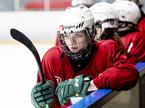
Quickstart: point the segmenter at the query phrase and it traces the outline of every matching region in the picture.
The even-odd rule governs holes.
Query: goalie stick
[[[32,42],[29,38],[19,31],[15,29],[11,28],[13,29],[10,29],[10,33],[13,39],[14,39],[25,45],[32,53],[34,56],[38,65],[39,70],[40,74],[40,76],[42,83],[45,83],[44,74],[43,76],[43,71],[40,58],[39,54],[37,50]]]

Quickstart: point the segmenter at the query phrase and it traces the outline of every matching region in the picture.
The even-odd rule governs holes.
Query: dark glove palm
[[[42,84],[41,82],[37,83],[32,90],[31,95],[32,102],[35,108],[41,108],[39,107],[43,108],[46,108],[46,105],[49,105],[50,108],[53,102],[54,90],[52,81],[47,80],[46,83]]]

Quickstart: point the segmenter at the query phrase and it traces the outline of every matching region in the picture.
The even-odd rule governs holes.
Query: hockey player
[[[123,49],[124,49],[124,47],[123,43],[121,41],[120,37],[117,32],[118,26],[118,21],[119,21],[117,13],[115,12],[112,6],[112,4],[105,2],[100,2],[98,3],[97,3],[90,7],[90,9],[94,17],[94,21],[96,32],[95,40],[97,40],[95,41],[102,40],[98,42],[104,42],[104,45],[105,43],[106,42],[107,42],[106,45],[107,43],[108,45],[108,41],[106,41],[102,41],[105,40],[112,39],[118,42]],[[124,50],[124,54],[126,54],[126,51]]]
[[[128,56],[131,62],[136,63],[140,61],[144,61],[145,59],[145,34],[144,32],[140,32],[136,27],[137,23],[141,16],[140,10],[139,10],[138,6],[134,3],[130,1],[122,1],[118,2],[114,2],[113,4],[114,8],[118,14],[119,18],[119,23],[118,32],[121,37],[121,39],[128,54]]]
[[[66,9],[61,19],[58,31],[60,46],[56,46],[48,50],[44,56],[42,62],[42,66],[44,71],[45,79],[47,80],[45,84],[40,83],[40,77],[38,74],[38,82],[32,90],[32,101],[35,107],[41,107],[45,108],[45,104],[47,104],[51,107],[55,108],[59,108],[64,105],[70,105],[70,100],[69,102],[70,97],[81,96],[85,96],[87,91],[93,89],[106,88],[110,88],[116,90],[127,90],[131,88],[135,85],[138,80],[139,75],[137,71],[131,63],[125,59],[124,55],[122,55],[122,50],[117,42],[109,40],[109,46],[105,46],[107,45],[94,42],[94,19],[92,13],[86,6],[82,5],[80,6]],[[55,95],[53,94],[55,89]]]
[[[95,40],[100,40],[113,39],[114,35],[114,32],[117,31],[118,25],[118,16],[114,10],[112,6],[112,4],[105,2],[100,2],[98,3],[97,3],[90,7],[90,9],[94,17],[94,21],[96,32]]]

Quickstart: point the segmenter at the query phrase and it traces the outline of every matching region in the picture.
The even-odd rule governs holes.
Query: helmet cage
[[[100,26],[104,23],[108,23],[109,21],[111,25],[112,22],[112,24],[117,21],[119,20],[117,19],[106,19],[102,21],[96,21],[95,23],[95,27],[102,27]]]
[[[127,30],[131,28],[135,28],[136,26],[137,25],[133,23],[128,21],[120,21],[119,19],[118,26],[118,31],[123,31]]]
[[[84,59],[90,55],[91,54],[92,44],[92,37],[93,39],[92,35],[92,31],[89,30],[89,28],[87,28],[83,31],[85,32],[88,39],[86,40],[88,40],[88,44],[86,49],[82,49],[79,51],[75,53],[71,51],[70,50],[66,44],[65,40],[64,39],[64,38],[66,34],[66,32],[63,33],[65,34],[61,34],[59,31],[58,34],[59,46],[62,52],[64,53],[69,57],[74,60],[80,60]],[[74,31],[70,32],[73,33],[73,32]]]
[[[115,30],[111,30],[111,29],[116,29],[116,28],[110,28],[110,27],[106,27],[106,28],[104,28],[102,27],[102,24],[104,24],[104,23],[109,23],[113,25],[114,23],[118,22],[118,19],[113,19],[113,18],[111,19],[111,18],[110,19],[106,19],[102,21],[99,21],[99,20],[95,22],[95,28],[101,28],[102,30],[100,35],[97,35],[97,33],[96,34],[95,40],[101,40],[102,39],[108,38],[106,37],[108,35],[108,30],[111,32]],[[107,33],[105,33],[106,31]],[[107,29],[109,29],[107,30]]]

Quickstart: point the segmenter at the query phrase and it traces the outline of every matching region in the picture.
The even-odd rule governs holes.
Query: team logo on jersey
[[[62,79],[58,76],[54,76],[57,82],[57,83],[61,83],[62,81]]]

